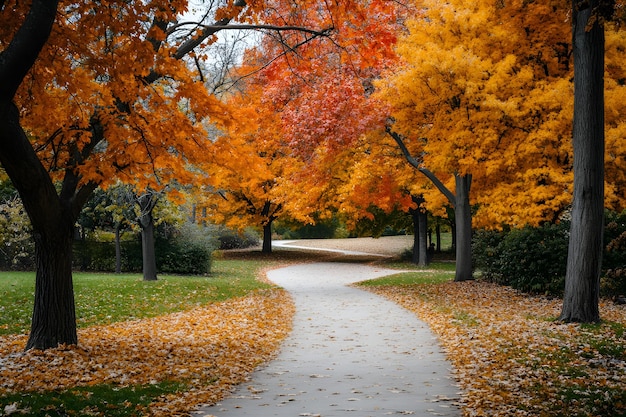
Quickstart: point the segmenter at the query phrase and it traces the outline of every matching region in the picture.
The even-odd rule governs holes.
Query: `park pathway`
[[[427,326],[413,314],[393,303],[368,292],[347,286],[351,283],[397,273],[397,271],[355,263],[321,262],[296,265],[270,271],[267,278],[292,293],[296,307],[292,334],[285,340],[277,358],[257,371],[228,398],[218,404],[201,408],[196,415],[224,417],[244,417],[352,416],[359,417],[400,415],[433,416],[460,416],[460,411],[455,404],[459,396],[459,391],[449,373],[450,366],[441,352],[436,339]]]

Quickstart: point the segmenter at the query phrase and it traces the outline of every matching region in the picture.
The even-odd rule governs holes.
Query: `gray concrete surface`
[[[224,417],[256,416],[261,417],[279,416],[283,417],[316,416],[322,417],[345,416],[363,417],[397,415],[440,416],[461,416],[455,403],[459,397],[459,391],[450,376],[449,366],[429,328],[411,313],[395,304],[369,292],[346,286],[351,283],[397,273],[396,271],[353,263],[327,263],[302,264],[271,271],[267,278],[291,292],[297,308],[292,333],[285,341],[277,358],[257,371],[228,398],[213,406],[202,407],[196,415]]]

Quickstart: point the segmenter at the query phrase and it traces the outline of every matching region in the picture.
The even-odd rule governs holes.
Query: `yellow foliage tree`
[[[390,132],[422,171],[440,182],[438,188],[443,190],[457,212],[457,280],[471,279],[471,222],[470,205],[478,206],[475,225],[520,224],[535,223],[553,216],[569,204],[567,184],[570,177],[570,145],[567,134],[571,116],[571,102],[562,100],[572,90],[567,78],[569,74],[568,26],[563,23],[567,12],[558,2],[543,3],[478,1],[470,4],[460,1],[441,2],[419,1],[420,12],[406,23],[408,34],[399,41],[397,51],[401,59],[400,67],[379,83],[381,95],[390,104],[392,121]]]

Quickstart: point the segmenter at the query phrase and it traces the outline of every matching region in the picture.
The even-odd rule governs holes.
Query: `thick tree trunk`
[[[456,266],[455,281],[464,281],[472,279],[472,253],[471,249],[472,229],[472,223],[471,208],[469,200],[472,177],[470,174],[464,176],[456,175],[455,212],[456,246]]]
[[[68,170],[63,182],[60,197],[46,169],[42,166],[19,123],[19,112],[14,104],[0,104],[0,161],[18,191],[31,222],[36,251],[36,272],[35,297],[30,336],[25,349],[43,349],[52,348],[62,344],[77,344],[76,321],[71,267],[74,230],[73,226],[81,206],[94,189],[85,189],[76,194],[77,178]]]
[[[597,18],[595,23],[588,25],[598,3],[598,0],[591,0],[586,9],[578,10],[578,1],[573,2],[573,17],[572,22],[574,69],[574,123],[573,127],[574,173],[574,184],[571,227],[567,262],[565,292],[560,320],[570,322],[596,322],[600,320],[599,309],[599,283],[603,250],[604,194],[604,86],[603,78],[604,70],[604,29]]]
[[[269,220],[268,222],[263,225],[263,234],[262,253],[271,253],[272,251],[272,220]]]
[[[53,235],[47,236],[34,230],[36,257],[36,279],[34,305],[30,335],[25,349],[44,349],[56,347],[63,344],[77,344],[76,319],[71,266],[72,254],[73,229],[72,224],[62,218],[61,223],[66,227],[58,227]]]
[[[145,213],[140,220],[141,227],[142,249],[143,281],[153,281],[157,280],[157,272],[155,248],[154,227],[154,222],[150,213]]]

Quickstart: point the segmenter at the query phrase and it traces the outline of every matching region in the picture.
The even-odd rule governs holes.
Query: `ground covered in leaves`
[[[287,293],[280,289],[258,290],[254,295],[154,318],[91,327],[79,330],[80,345],[42,351],[23,352],[27,336],[3,336],[0,340],[0,396],[15,393],[32,393],[108,385],[119,388],[177,383],[182,388],[177,392],[164,395],[146,405],[144,409],[128,410],[127,415],[141,414],[158,415],[184,415],[197,405],[215,402],[231,390],[234,384],[240,383],[259,364],[268,360],[277,350],[283,338],[289,333],[294,307]],[[19,402],[5,405],[0,415],[25,412]],[[98,415],[95,410],[81,410],[80,415]],[[86,396],[92,395],[91,389],[76,391]]]
[[[604,322],[596,325],[565,324],[556,321],[561,309],[561,300],[521,294],[509,288],[479,281],[457,283],[451,282],[441,284],[368,287],[372,291],[391,299],[416,313],[422,320],[426,321],[438,336],[451,362],[464,393],[463,414],[467,416],[626,416],[626,309],[609,301],[601,303],[601,312]]]

